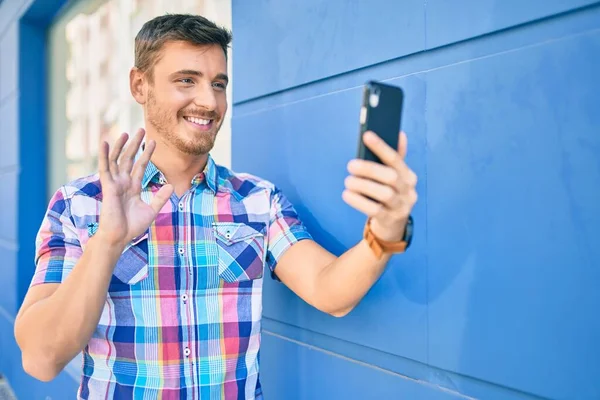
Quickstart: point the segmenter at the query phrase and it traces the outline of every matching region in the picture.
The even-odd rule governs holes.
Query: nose
[[[207,85],[198,85],[198,90],[194,98],[194,105],[200,108],[202,108],[208,111],[214,111],[217,106],[217,102],[213,88],[211,83]]]

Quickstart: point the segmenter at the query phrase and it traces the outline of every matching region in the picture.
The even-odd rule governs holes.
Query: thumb
[[[403,161],[405,159],[407,152],[407,137],[405,133],[401,131],[399,135],[399,138],[398,151]]]
[[[174,190],[172,185],[167,184],[160,188],[158,192],[154,196],[151,201],[150,205],[157,215],[169,199]]]

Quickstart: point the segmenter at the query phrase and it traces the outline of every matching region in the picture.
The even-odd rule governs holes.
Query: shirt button
[[[186,357],[190,357],[189,356],[191,352],[189,348],[187,346],[184,350],[184,354]]]
[[[188,300],[188,296],[187,294],[183,294],[182,297],[181,297],[184,302],[186,302]]]
[[[178,204],[179,210],[183,210],[184,207],[182,202],[181,202]]]
[[[160,184],[165,184],[166,182],[166,180],[162,177],[160,177],[159,180]]]
[[[179,254],[182,255],[184,254],[184,250],[181,246],[178,250]]]

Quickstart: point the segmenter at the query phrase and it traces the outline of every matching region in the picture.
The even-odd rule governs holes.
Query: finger
[[[407,151],[407,137],[405,133],[401,131],[399,135],[398,152],[403,161],[406,157]]]
[[[367,131],[364,136],[363,140],[366,146],[376,155],[380,158],[383,163],[389,166],[396,168],[402,159],[401,159],[400,155],[397,150],[391,147],[382,139],[377,135],[371,131]]]
[[[99,151],[98,162],[98,169],[101,182],[112,182],[112,177],[108,165],[108,157],[109,147],[108,142],[102,141]]]
[[[135,156],[138,152],[145,133],[144,129],[138,129],[132,140],[127,144],[127,146],[121,155],[119,164],[121,173],[131,174],[132,169],[133,165]]]
[[[416,174],[411,170],[408,167],[402,171],[400,175],[400,179],[401,187],[403,186],[409,188],[415,188],[417,184],[418,180],[418,178]]]
[[[143,152],[136,162],[133,168],[133,172],[132,177],[135,181],[141,182],[149,161],[154,150],[156,146],[156,142],[153,140],[149,140],[146,144]]]
[[[345,202],[352,207],[370,217],[377,215],[382,209],[382,205],[359,194],[350,190],[346,190],[342,193],[342,197]]]
[[[368,179],[361,178],[353,176],[348,176],[345,181],[345,187],[352,192],[362,195],[375,200],[387,206],[392,206],[395,199],[398,197],[395,189],[390,186],[381,184]]]
[[[349,173],[356,176],[369,179],[390,186],[396,186],[399,178],[399,172],[394,168],[371,161],[356,159],[349,161],[347,169]]]
[[[123,133],[117,140],[109,156],[109,168],[113,177],[116,177],[119,171],[119,167],[118,166],[117,161],[124,145],[128,139],[128,133]]]
[[[150,205],[157,215],[164,206],[171,196],[173,192],[173,186],[169,184],[165,184],[167,185],[162,186],[158,191],[153,197],[151,201]]]

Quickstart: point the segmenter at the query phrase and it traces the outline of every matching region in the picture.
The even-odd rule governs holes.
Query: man
[[[309,304],[334,316],[344,316],[354,307],[377,280],[393,252],[401,252],[406,246],[406,225],[416,198],[416,176],[404,163],[406,137],[401,133],[399,149],[392,149],[372,134],[365,135],[364,141],[386,164],[382,165],[356,160],[350,163],[343,200],[369,217],[364,240],[337,258],[313,241],[287,198],[272,183],[247,174],[237,174],[216,164],[209,154],[227,109],[226,88],[228,83],[226,54],[231,34],[200,16],[172,15],[155,18],[143,26],[135,41],[135,65],[130,74],[131,95],[144,108],[145,128],[130,138],[124,133],[111,148],[104,142],[99,155],[99,173],[62,186],[51,200],[37,238],[36,271],[16,321],[15,334],[23,355],[23,366],[29,374],[45,382],[54,378],[78,353],[83,352],[82,380],[77,397],[81,399],[247,399],[262,398],[258,361],[264,268]]]

